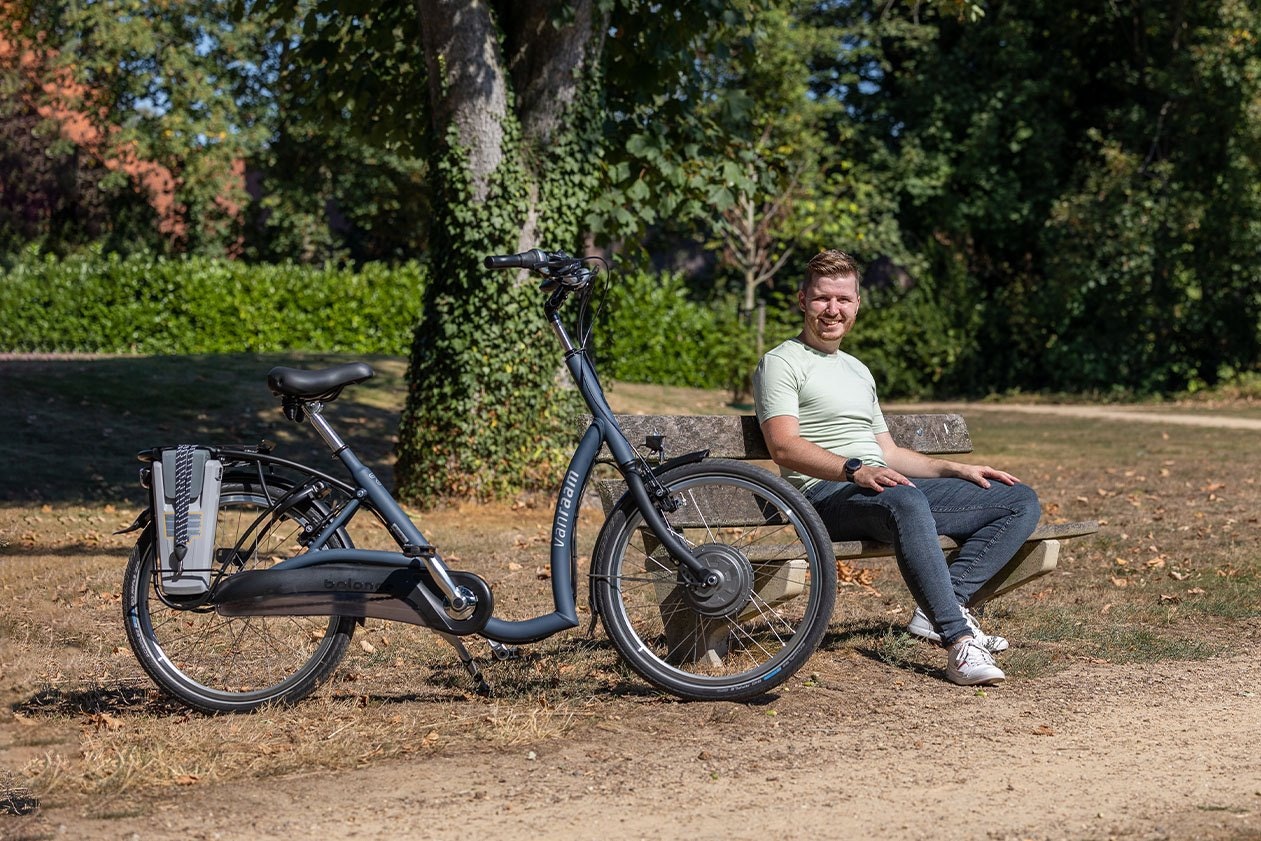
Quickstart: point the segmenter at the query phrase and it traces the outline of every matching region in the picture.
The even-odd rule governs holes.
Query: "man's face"
[[[804,313],[803,340],[814,349],[829,353],[838,349],[842,339],[853,326],[859,306],[858,278],[852,274],[835,276],[820,276],[798,293],[799,303]]]

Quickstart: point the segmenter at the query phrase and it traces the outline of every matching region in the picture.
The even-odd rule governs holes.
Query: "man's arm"
[[[1009,485],[1020,483],[1019,479],[1011,474],[985,465],[973,465],[929,456],[898,446],[888,432],[875,436],[885,460],[892,469],[906,476],[920,478],[962,478],[988,489],[991,479]]]
[[[794,471],[822,479],[843,480],[845,459],[800,436],[798,418],[791,415],[782,415],[769,418],[760,424],[763,435],[772,459],[779,465]]]
[[[973,465],[932,457],[898,446],[888,432],[875,436],[888,467],[868,465],[854,473],[854,483],[878,492],[897,485],[914,485],[910,477],[927,478],[947,477],[962,478],[988,489],[991,479],[1010,485],[1021,481],[1012,475],[985,465]],[[844,457],[835,454],[801,437],[798,419],[790,414],[769,418],[760,425],[772,459],[779,465],[794,471],[825,480],[844,481]]]
[[[790,414],[769,418],[760,425],[772,459],[779,465],[794,471],[821,479],[839,481],[845,481],[844,469],[845,459],[800,436],[798,418]],[[868,465],[854,473],[854,483],[878,491],[900,484],[911,485],[911,481],[892,468]]]

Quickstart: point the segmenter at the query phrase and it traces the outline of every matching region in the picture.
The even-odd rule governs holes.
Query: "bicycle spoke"
[[[181,610],[157,599],[156,561],[150,544],[148,556],[134,557],[128,564],[140,581],[127,594],[129,609],[128,636],[146,668],[159,684],[190,705],[209,710],[249,709],[267,701],[301,697],[325,678],[342,655],[353,625],[336,617],[267,616],[222,616],[213,611]],[[234,549],[242,535],[254,529],[243,548],[216,577],[216,582],[243,571],[266,569],[296,541],[296,535],[302,530],[301,511],[291,510],[279,519],[271,516],[263,495],[226,493],[221,501],[216,531],[216,547]],[[262,534],[253,525],[262,522]]]

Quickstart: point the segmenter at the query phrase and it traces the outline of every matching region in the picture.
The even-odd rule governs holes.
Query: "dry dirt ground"
[[[1119,665],[1078,657],[1063,671],[984,690],[959,689],[941,679],[939,653],[924,646],[903,669],[832,639],[781,692],[754,704],[683,704],[648,693],[596,697],[563,734],[494,750],[446,738],[437,749],[345,770],[171,788],[119,806],[52,801],[33,816],[0,815],[0,839],[335,839],[670,839],[943,838],[1044,839],[1261,839],[1261,619],[1238,622],[1232,654],[1214,659]],[[197,726],[198,718],[171,718],[171,726]]]
[[[853,679],[842,686],[795,689],[764,705],[649,703],[641,713],[594,719],[561,741],[491,753],[449,752],[342,773],[305,775],[180,792],[137,816],[96,820],[53,809],[37,820],[52,837],[84,839],[447,839],[474,837],[509,839],[732,839],[885,838],[1104,839],[1261,838],[1261,758],[1256,733],[1261,721],[1261,652],[1254,646],[1230,659],[1140,667],[1085,665],[1043,680],[978,692],[952,687],[933,675],[907,673],[864,658],[852,661]],[[818,716],[815,692],[834,696],[831,715]]]

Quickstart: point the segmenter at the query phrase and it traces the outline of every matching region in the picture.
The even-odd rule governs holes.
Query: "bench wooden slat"
[[[759,461],[771,461],[756,418],[750,415],[687,416],[616,415],[617,419],[633,446],[642,446],[648,436],[663,436],[667,458],[707,448],[711,457]],[[1098,533],[1099,523],[1087,522],[1040,525],[1008,565],[976,595],[977,604],[1004,593],[1055,570],[1062,540]],[[885,416],[892,436],[899,445],[929,455],[961,454],[973,451],[965,419],[957,414],[905,414]],[[735,491],[705,499],[693,499],[692,506],[698,517],[679,516],[678,528],[715,527],[754,528],[769,524],[763,510],[752,495]],[[834,541],[833,548],[838,559],[844,560],[890,557],[893,553],[892,546],[877,540]],[[798,546],[781,547],[768,540],[767,545],[752,547],[747,552],[753,560],[784,560],[799,550]],[[620,479],[595,481],[606,515],[626,489]],[[938,537],[947,554],[959,548],[957,543],[947,536]],[[583,419],[583,430],[591,419]]]
[[[668,458],[694,450],[708,448],[712,457],[746,460],[769,460],[770,456],[755,415],[663,416],[618,414],[616,418],[633,446],[641,446],[647,436],[663,436]],[[957,454],[972,452],[972,443],[964,419],[959,414],[887,414],[886,420],[893,438],[900,446],[927,454]],[[583,430],[590,423],[589,415],[582,419]]]
[[[1026,541],[1030,543],[1054,539],[1058,540],[1090,535],[1099,531],[1098,522],[1084,521],[1080,522],[1039,526]],[[837,557],[843,559],[876,557],[892,555],[893,549],[891,545],[879,541],[867,540],[853,540],[851,541],[833,541],[833,548]],[[950,537],[939,535],[939,541],[944,551],[949,552],[959,548],[959,544]]]

